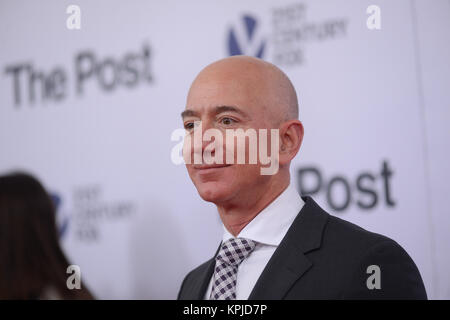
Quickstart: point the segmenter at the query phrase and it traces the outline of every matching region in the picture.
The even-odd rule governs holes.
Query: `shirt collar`
[[[283,192],[244,227],[238,235],[237,237],[249,239],[267,245],[278,246],[281,241],[284,237],[297,215],[300,211],[304,204],[304,203],[294,186],[291,183]],[[224,233],[222,242],[235,237],[223,225]]]

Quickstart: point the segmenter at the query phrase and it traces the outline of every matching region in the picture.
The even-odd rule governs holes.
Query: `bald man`
[[[426,299],[426,292],[418,269],[407,253],[394,241],[384,236],[370,232],[327,213],[310,197],[301,197],[291,182],[289,168],[301,145],[304,131],[302,123],[298,119],[298,104],[296,92],[288,77],[274,65],[259,59],[243,56],[233,56],[213,63],[202,70],[192,83],[187,98],[186,108],[182,113],[183,124],[187,132],[184,150],[185,160],[194,158],[198,161],[186,161],[187,170],[201,198],[216,205],[224,230],[222,241],[213,257],[192,271],[185,277],[178,295],[179,299],[233,300],[242,299]],[[257,147],[272,151],[269,164],[260,158],[254,163],[250,163],[252,142],[249,133],[243,146],[233,142],[239,138],[239,133],[226,140],[227,133],[245,132],[255,132],[258,142]],[[277,167],[272,172],[263,174],[263,169],[269,165]],[[244,163],[237,161],[239,151],[246,157]],[[203,139],[206,132],[215,139]],[[198,142],[194,136],[203,138]],[[277,139],[272,139],[274,131]]]

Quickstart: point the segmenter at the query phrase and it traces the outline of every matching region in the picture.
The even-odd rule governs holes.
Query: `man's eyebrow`
[[[225,106],[217,106],[214,111],[216,115],[224,112],[234,112],[239,114],[245,117],[248,117],[248,114],[242,110],[234,106],[227,106],[223,105]]]
[[[195,111],[187,109],[188,110],[184,110],[181,114],[182,119],[185,119],[183,118],[191,116],[194,117],[198,117],[198,113]]]
[[[216,114],[216,115],[221,113],[228,112],[234,112],[239,114],[245,117],[249,117],[247,113],[240,109],[234,106],[230,106],[222,105],[223,106],[218,106],[213,109],[212,113]],[[193,110],[187,109],[181,113],[182,120],[186,117],[199,117],[199,113]]]

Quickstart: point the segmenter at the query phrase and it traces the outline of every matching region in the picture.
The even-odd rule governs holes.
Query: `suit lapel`
[[[213,258],[208,261],[206,265],[205,272],[202,273],[201,277],[194,285],[191,290],[191,293],[192,299],[197,300],[203,300],[206,291],[213,273],[215,264],[215,259]]]
[[[328,218],[328,214],[317,205],[311,197],[302,197],[305,202],[305,204],[299,213],[285,236],[267,264],[250,295],[248,300],[268,300],[283,299],[284,297],[297,280],[301,278],[306,271],[313,266],[312,262],[307,258],[305,254],[313,250],[320,248],[323,230]]]
[[[249,300],[281,300],[290,288],[312,265],[305,255],[290,245],[285,245],[283,246],[279,246],[270,260],[254,287],[249,297]]]

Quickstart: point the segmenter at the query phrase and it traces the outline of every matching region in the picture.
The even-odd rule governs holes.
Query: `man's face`
[[[226,129],[255,129],[257,133],[259,129],[269,129],[269,123],[266,118],[261,99],[262,93],[249,81],[241,81],[225,77],[220,79],[213,77],[204,76],[196,79],[188,94],[186,109],[183,113],[183,123],[193,142],[195,133],[193,127],[201,122],[202,133],[209,129],[217,129],[222,133],[223,139],[221,144],[223,155],[222,165],[216,163],[210,164],[194,164],[194,153],[202,153],[209,144],[214,145],[209,141],[204,141],[201,148],[193,148],[194,143],[185,144],[185,152],[191,155],[192,163],[186,165],[189,174],[200,195],[203,199],[217,204],[224,203],[231,203],[235,200],[244,201],[249,196],[258,192],[258,189],[264,188],[269,177],[261,175],[259,157],[256,164],[249,164],[249,150],[248,139],[246,139],[245,154],[245,164],[238,164],[236,159],[237,155],[237,138],[233,142],[234,154],[234,160],[232,164],[226,161],[226,155],[231,152],[230,145],[226,143]],[[217,151],[210,149],[213,157]]]

